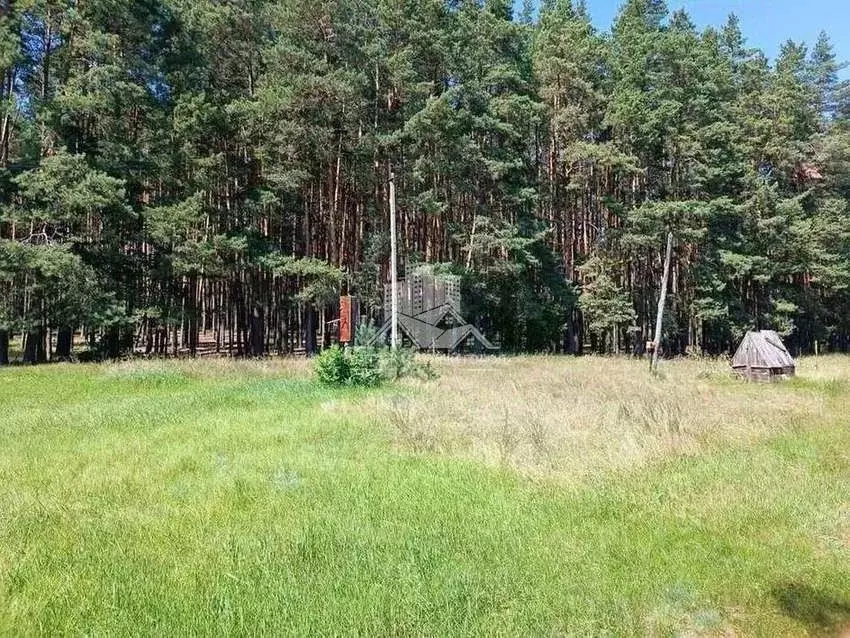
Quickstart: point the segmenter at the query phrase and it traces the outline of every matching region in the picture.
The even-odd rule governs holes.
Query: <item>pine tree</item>
[[[684,11],[669,12],[661,0],[624,0],[609,37],[595,31],[583,1],[555,0],[517,5],[507,0],[245,0],[223,3],[216,0],[85,0],[23,0],[0,4],[0,365],[19,344],[28,361],[71,357],[82,338],[96,357],[139,351],[159,356],[211,352],[256,356],[315,349],[330,341],[337,295],[343,289],[363,297],[365,312],[377,321],[388,268],[389,176],[395,175],[402,275],[422,266],[461,275],[472,319],[510,351],[582,351],[585,335],[597,350],[637,348],[652,328],[667,232],[676,236],[665,338],[669,352],[730,350],[744,331],[755,326],[779,328],[796,350],[850,349],[847,206],[850,194],[850,90],[825,33],[811,46],[788,41],[773,64],[747,41],[737,17],[700,32]]]

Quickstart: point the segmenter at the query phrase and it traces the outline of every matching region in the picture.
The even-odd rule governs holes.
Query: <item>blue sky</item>
[[[803,40],[811,47],[822,29],[830,35],[840,61],[850,61],[850,0],[666,0],[670,10],[685,8],[697,26],[722,25],[729,14],[734,12],[740,19],[743,33],[748,38],[748,45],[762,49],[771,59],[776,55],[782,43],[789,38],[798,41]],[[588,8],[595,23],[602,30],[609,30],[622,0],[586,0]],[[841,73],[845,77],[850,77],[850,70],[846,69]]]

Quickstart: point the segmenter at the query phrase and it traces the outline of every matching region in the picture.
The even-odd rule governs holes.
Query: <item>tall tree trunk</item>
[[[314,356],[317,352],[317,341],[316,330],[315,309],[309,305],[305,305],[304,312],[304,345],[307,356]]]
[[[198,299],[199,281],[197,275],[192,275],[188,278],[187,291],[187,330],[186,341],[188,344],[190,356],[196,357],[198,348],[200,323],[199,322],[199,308]]]
[[[56,352],[55,352],[57,360],[66,362],[71,360],[73,337],[73,331],[71,328],[63,327],[58,330],[57,339]]]
[[[652,370],[656,369],[661,348],[661,344],[663,323],[663,317],[665,308],[673,247],[673,233],[669,232],[667,238],[667,243],[662,282],[658,305],[654,342],[654,351],[652,355]]]
[[[120,328],[116,326],[109,328],[104,336],[104,351],[107,358],[112,359],[118,359],[121,355],[121,335]]]
[[[9,364],[9,345],[10,339],[9,332],[5,330],[0,330],[0,366],[4,366]]]
[[[23,362],[27,364],[34,365],[46,362],[46,351],[44,341],[45,334],[42,327],[26,332],[24,342]]]
[[[265,353],[265,314],[263,308],[259,305],[255,305],[249,320],[249,344],[248,355],[252,357],[262,357]]]

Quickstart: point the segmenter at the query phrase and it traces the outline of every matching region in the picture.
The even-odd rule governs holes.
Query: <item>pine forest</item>
[[[730,353],[749,329],[777,329],[794,354],[850,350],[850,91],[827,33],[811,43],[787,41],[773,60],[749,45],[736,17],[703,31],[683,11],[669,12],[662,0],[625,0],[609,30],[595,29],[584,1],[546,0],[516,8],[506,0],[0,0],[0,364],[124,356],[128,354],[261,356],[315,351],[333,342],[341,293],[357,296],[365,321],[382,322],[384,286],[389,279],[389,176],[394,175],[400,275],[427,271],[460,277],[468,318],[506,352],[639,353],[653,334],[669,232],[674,239],[662,348],[669,355]]]

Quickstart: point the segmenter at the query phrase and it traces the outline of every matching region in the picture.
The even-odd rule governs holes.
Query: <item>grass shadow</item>
[[[815,635],[836,635],[842,630],[846,630],[850,624],[850,595],[846,594],[838,597],[832,593],[816,589],[806,584],[791,583],[774,588],[772,594],[778,605],[785,615],[805,625],[808,631]]]

